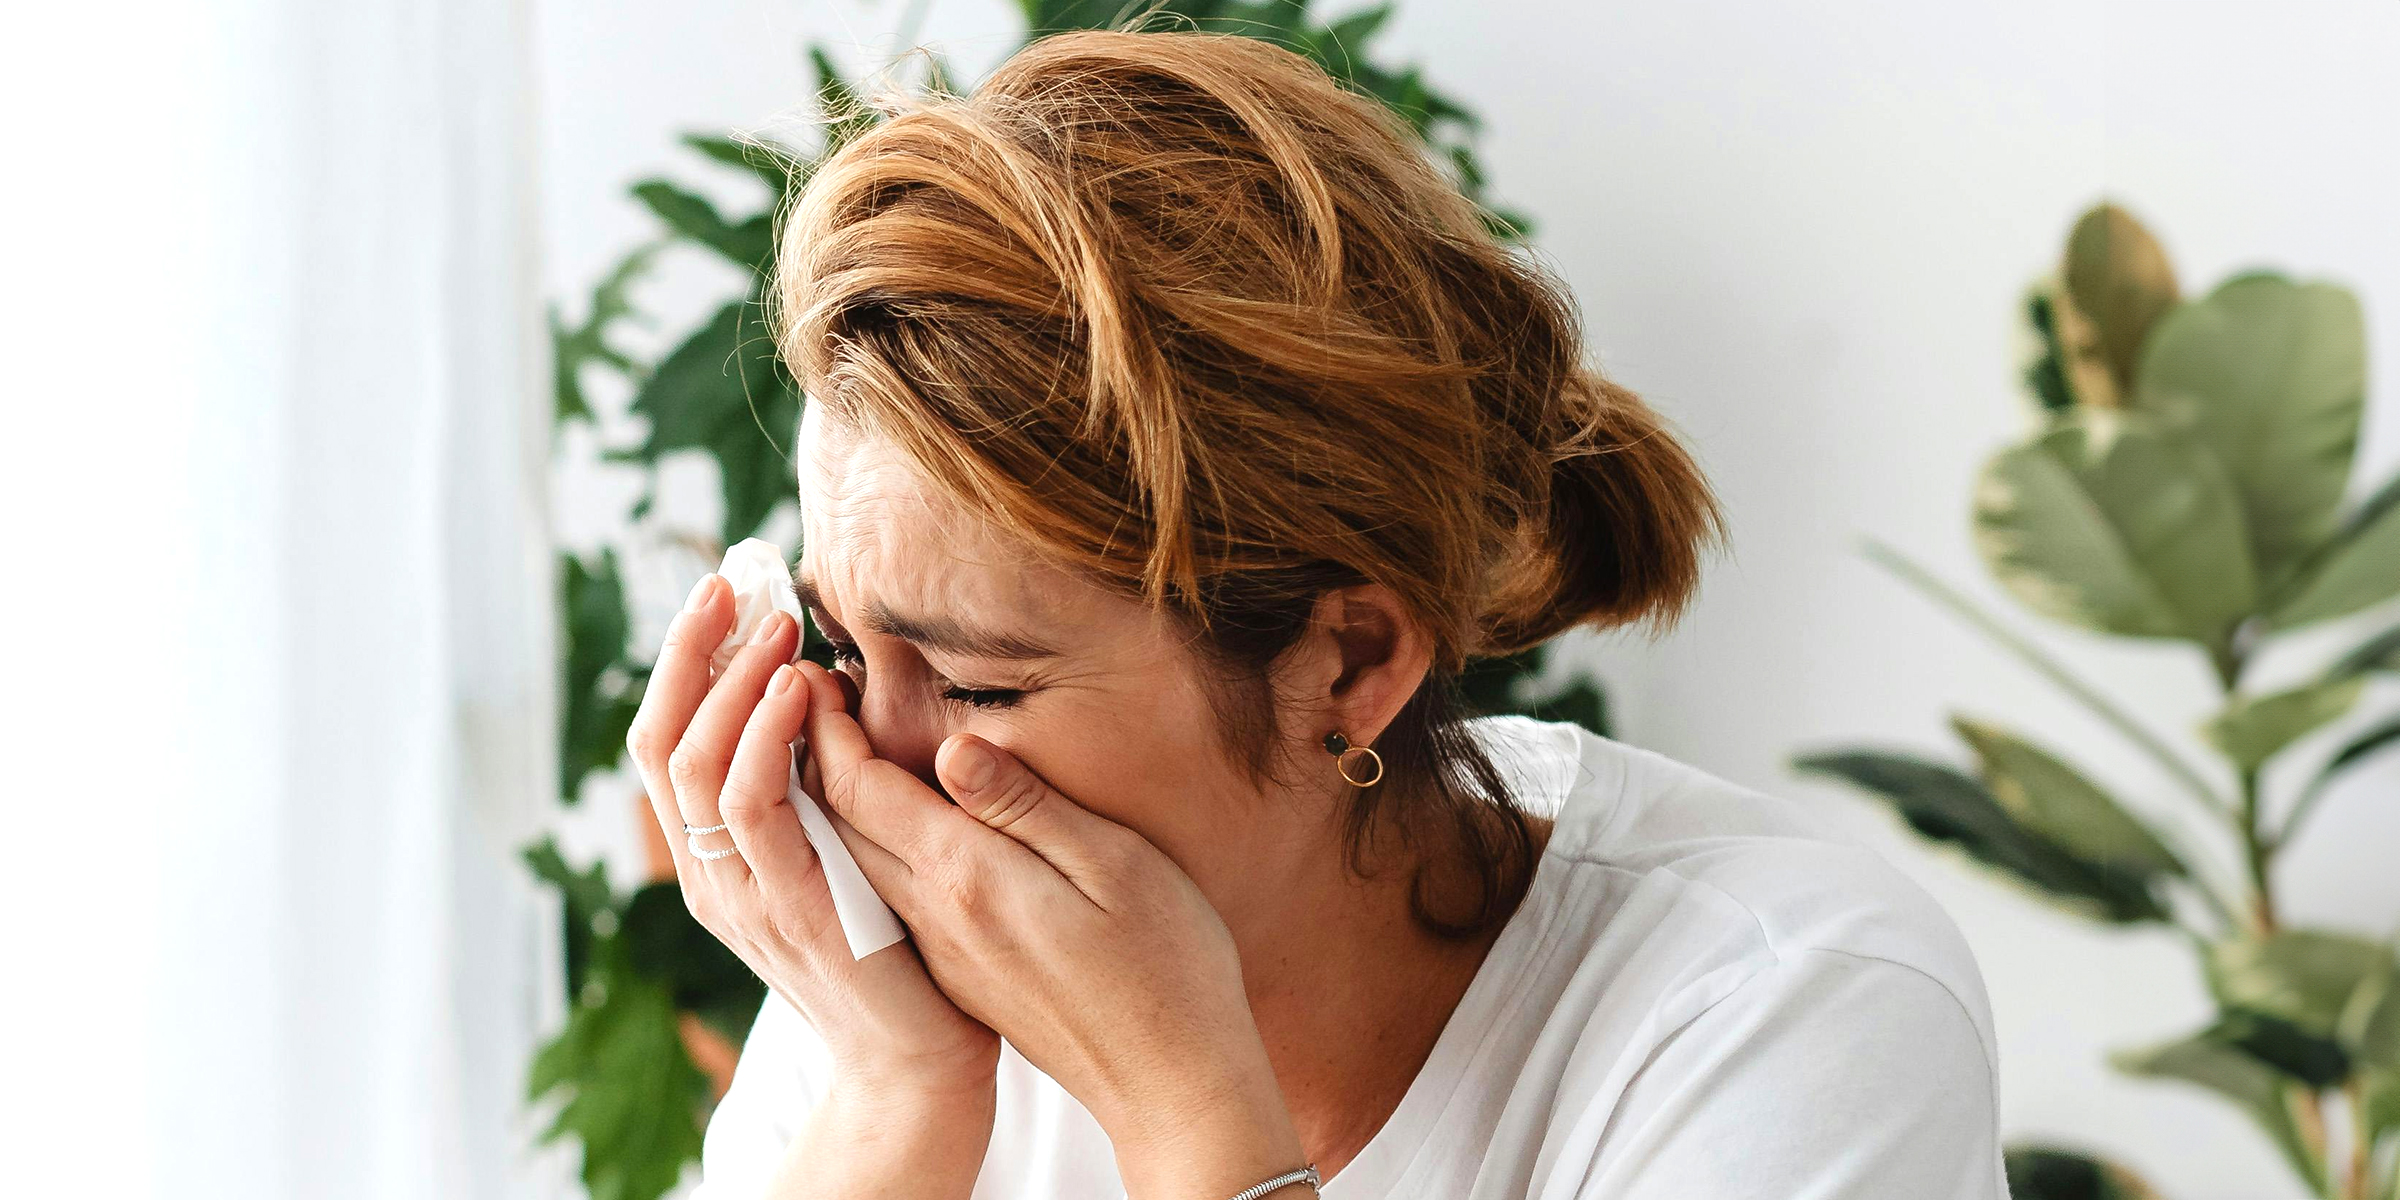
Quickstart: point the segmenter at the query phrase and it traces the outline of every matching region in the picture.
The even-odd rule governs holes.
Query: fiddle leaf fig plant
[[[771,276],[776,216],[821,159],[880,119],[822,48],[808,50],[821,136],[808,148],[713,134],[687,135],[683,144],[711,165],[764,184],[764,204],[734,212],[670,178],[642,179],[629,192],[659,223],[658,235],[629,251],[595,286],[578,322],[553,312],[555,426],[588,435],[560,445],[597,445],[597,462],[634,471],[641,484],[614,541],[592,553],[559,552],[557,594],[562,623],[560,780],[566,805],[622,765],[626,734],[649,674],[651,647],[634,644],[634,604],[619,550],[636,543],[685,545],[697,561],[713,562],[796,500],[788,457],[805,397],[774,355],[762,288]],[[713,1090],[764,998],[765,986],[690,917],[671,878],[620,892],[599,863],[572,867],[548,840],[524,853],[530,869],[562,897],[567,1023],[530,1064],[528,1099],[556,1106],[546,1137],[580,1143],[583,1181],[594,1200],[652,1200],[672,1189],[697,1154]],[[1505,238],[1525,238],[1529,222],[1490,205],[1475,147],[1480,128],[1476,115],[1428,84],[1417,67],[1386,65],[1369,46],[1393,11],[1388,4],[1321,21],[1303,0],[1171,0],[1156,6],[1182,27],[1264,38],[1311,58],[1352,89],[1388,104]],[[625,330],[650,323],[636,290],[660,257],[691,252],[735,265],[747,282],[653,360],[624,349]],[[1591,678],[1552,679],[1539,650],[1476,664],[1461,685],[1472,705],[1606,727],[1605,700]],[[701,520],[659,510],[655,484],[662,461],[697,456],[715,467],[719,508]],[[1021,0],[1028,35],[1115,25],[1126,7],[1118,0]],[[633,433],[618,437],[595,396],[623,394]],[[947,66],[937,56],[916,56],[926,71],[916,86],[952,92]],[[805,652],[825,663],[821,643]]]
[[[1986,716],[1954,715],[1965,764],[1884,748],[1827,749],[1798,757],[1797,769],[1845,781],[1888,803],[1920,835],[1951,846],[2042,900],[2094,922],[2169,926],[2190,936],[2217,1017],[2199,1029],[2112,1056],[2121,1072],[2205,1088],[2250,1116],[2309,1192],[2334,1200],[2400,1200],[2400,974],[2392,932],[2289,926],[2277,905],[2277,856],[2305,831],[2334,782],[2400,743],[2400,707],[2373,680],[2399,671],[2400,478],[2358,490],[2351,479],[2366,391],[2365,330],[2359,301],[2342,286],[2261,271],[2237,275],[2202,295],[2184,296],[2161,244],[2125,209],[2103,203],[2074,223],[2057,270],[2030,290],[2023,308],[2033,350],[2023,375],[2039,424],[1988,460],[1972,491],[1973,544],[1999,587],[2038,616],[2095,633],[2184,645],[2210,668],[2213,710],[2181,750],[1978,605],[1893,549],[1870,544],[1868,555],[1993,638],[2164,770],[2172,796],[2128,795]],[[2057,1147],[2012,1150],[2009,1171],[2019,1199],[2154,1194],[2128,1171]],[[2372,610],[2374,632],[2307,678],[2273,687],[2253,687],[2250,668],[2287,633]]]

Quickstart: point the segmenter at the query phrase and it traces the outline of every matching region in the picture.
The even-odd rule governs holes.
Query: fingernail
[[[786,663],[780,666],[772,676],[765,693],[770,696],[777,696],[789,690],[797,678],[797,672],[791,664]]]
[[[695,586],[687,599],[684,611],[688,613],[698,610],[710,593],[712,583],[715,577],[714,573],[704,576]]]
[[[780,634],[784,622],[788,621],[788,615],[779,610],[769,614],[757,627],[751,640],[754,644],[768,642]]]
[[[952,752],[952,766],[948,774],[957,785],[969,792],[979,791],[990,783],[996,769],[996,761],[989,751],[974,742],[959,743],[959,749]]]

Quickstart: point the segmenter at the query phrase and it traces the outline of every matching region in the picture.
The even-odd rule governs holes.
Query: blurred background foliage
[[[2234,276],[2203,295],[2184,296],[2160,242],[2124,209],[2102,204],[2074,223],[2058,268],[2029,291],[2023,310],[2033,351],[2022,380],[2039,416],[2036,429],[1989,460],[1973,490],[1973,536],[1985,566],[2009,596],[2041,616],[2099,634],[2182,643],[2208,664],[2215,713],[2194,733],[2207,758],[2180,749],[1997,618],[1895,550],[1870,545],[1868,555],[1995,640],[2160,767],[2178,791],[2133,802],[1998,721],[1961,712],[1950,719],[1969,765],[1879,748],[1832,749],[1799,757],[1797,768],[1850,782],[1888,803],[1909,826],[2079,916],[2104,923],[2165,925],[2185,933],[2218,1014],[2206,1027],[2113,1056],[2120,1071],[2206,1088],[2250,1116],[2311,1194],[2341,1200],[2400,1200],[2400,963],[2393,933],[2287,926],[2276,906],[2277,856],[2308,828],[2332,781],[2400,741],[2400,709],[2360,710],[2368,675],[2400,671],[2400,625],[2388,622],[2296,683],[2258,690],[2247,676],[2266,648],[2297,629],[2375,609],[2400,593],[2400,476],[2345,507],[2366,391],[2365,330],[2357,298],[2339,286],[2261,271]],[[2128,1171],[2061,1147],[2013,1149],[2009,1174],[2019,1200],[2099,1200],[2155,1194]],[[2271,795],[2268,767],[2298,784]]]
[[[601,461],[635,468],[648,481],[625,514],[624,533],[679,541],[707,562],[760,529],[794,490],[788,457],[804,398],[775,356],[762,305],[778,214],[823,158],[881,118],[820,46],[805,54],[814,76],[820,141],[805,148],[713,133],[689,134],[683,144],[710,167],[755,176],[771,198],[759,211],[728,213],[698,192],[664,177],[638,181],[629,193],[658,220],[659,237],[630,249],[593,289],[579,321],[552,314],[556,425],[600,427],[586,384],[611,375],[630,389],[638,436],[598,449]],[[545,1139],[580,1143],[583,1179],[594,1200],[650,1200],[671,1190],[698,1152],[707,1114],[765,993],[764,985],[689,916],[671,875],[625,894],[611,887],[604,864],[570,865],[551,840],[526,849],[525,862],[562,897],[567,1024],[538,1054],[528,1077],[529,1101],[557,1106]],[[1530,223],[1492,204],[1474,147],[1481,125],[1471,110],[1430,86],[1417,67],[1379,62],[1371,45],[1393,10],[1388,4],[1321,21],[1306,4],[1169,0],[1152,21],[1269,40],[1311,58],[1349,86],[1390,106],[1481,209],[1496,237],[1524,240]],[[557,582],[561,621],[560,801],[576,805],[586,778],[621,766],[625,738],[648,676],[650,647],[633,644],[627,585],[615,547],[559,555]],[[740,267],[750,282],[653,362],[620,349],[624,327],[646,320],[632,293],[655,256],[670,246],[696,247]],[[1474,664],[1462,682],[1468,701],[1481,710],[1576,721],[1606,734],[1607,708],[1596,680],[1548,668],[1546,648]],[[714,530],[657,529],[656,480],[661,460],[694,452],[715,462],[723,504]],[[1022,0],[1028,37],[1118,23],[1123,0]],[[879,86],[956,90],[941,57],[921,53],[902,61]],[[824,663],[821,643],[805,653]]]

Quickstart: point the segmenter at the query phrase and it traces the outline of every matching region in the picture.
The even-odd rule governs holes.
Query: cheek
[[[1057,788],[1100,816],[1133,829],[1177,859],[1179,850],[1196,846],[1195,835],[1223,832],[1243,790],[1241,778],[1213,737],[1213,717],[1205,711],[1185,711],[1181,705],[1159,705],[1152,703],[1110,702],[1013,731],[1014,752]]]

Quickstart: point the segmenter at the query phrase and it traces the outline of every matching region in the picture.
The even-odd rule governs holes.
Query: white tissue
[[[874,891],[824,811],[802,790],[797,754],[793,755],[786,796],[798,815],[805,836],[819,857],[836,915],[856,960],[901,941],[905,931],[887,904]],[[804,620],[781,548],[762,539],[750,538],[729,549],[718,573],[727,580],[735,597],[736,615],[733,627],[712,657],[712,670],[720,674],[773,611],[791,612],[796,622]]]

